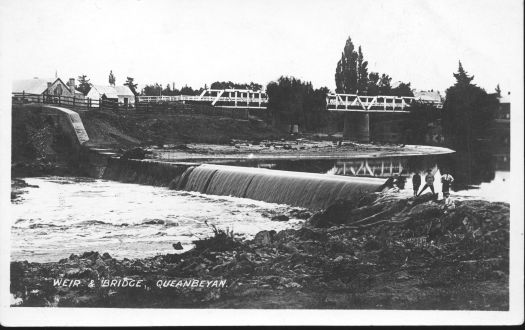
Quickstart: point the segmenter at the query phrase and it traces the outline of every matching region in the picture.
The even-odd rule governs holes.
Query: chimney
[[[75,92],[75,78],[70,78],[69,81],[69,85],[70,91],[74,96]]]

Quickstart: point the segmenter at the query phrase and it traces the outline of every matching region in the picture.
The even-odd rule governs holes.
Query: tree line
[[[471,150],[482,140],[486,138],[486,132],[494,116],[498,103],[498,95],[502,94],[498,84],[495,93],[491,94],[472,83],[474,77],[467,74],[460,61],[457,73],[453,73],[457,83],[446,90],[446,100],[441,113],[430,110],[428,105],[415,103],[411,108],[411,115],[406,119],[405,128],[411,131],[410,143],[422,143],[427,130],[427,124],[439,120],[442,125],[446,144],[454,149]],[[324,126],[331,117],[326,109],[326,96],[330,91],[326,86],[314,89],[312,83],[293,77],[280,76],[280,78],[267,84],[268,108],[277,121],[290,125],[298,125],[305,130],[314,130]],[[367,95],[413,96],[410,83],[401,82],[392,88],[392,79],[388,74],[368,71],[368,62],[365,58],[361,46],[356,49],[350,37],[346,41],[335,71],[336,93]],[[137,85],[132,77],[127,77],[125,83],[135,95],[155,96],[160,95],[199,95],[207,86],[196,89],[186,85],[178,90],[173,83],[164,85],[156,83],[146,85],[141,91],[137,91]],[[253,82],[247,83],[237,83],[230,81],[216,81],[209,86],[213,89],[248,89],[258,91],[262,90],[262,85]],[[89,92],[91,85],[86,75],[80,75],[78,79],[77,89],[85,95]],[[111,70],[108,80],[111,85],[115,85],[115,77]]]
[[[368,61],[365,60],[361,46],[356,50],[350,36],[346,42],[341,55],[341,59],[337,62],[335,73],[336,93],[350,94],[369,95],[374,96],[379,95],[402,96],[413,96],[411,89],[410,83],[401,82],[395,87],[391,86],[392,78],[387,74],[380,74],[377,72],[368,72]]]

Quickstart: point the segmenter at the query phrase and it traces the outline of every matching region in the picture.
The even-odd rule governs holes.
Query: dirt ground
[[[249,241],[240,240],[232,233],[215,227],[215,237],[195,242],[195,248],[182,254],[171,254],[136,260],[118,260],[102,252],[88,252],[51,263],[11,262],[11,290],[14,306],[37,306],[191,308],[300,308],[331,309],[429,309],[452,310],[508,310],[509,242],[509,204],[480,201],[456,201],[455,206],[446,208],[429,194],[407,199],[388,193],[366,195],[358,202],[340,202],[310,217],[302,229],[277,232],[262,231]],[[102,279],[144,280],[142,288],[101,287]],[[201,280],[226,280],[225,287],[176,286],[184,281]],[[80,281],[79,287],[55,286],[52,281],[60,278]]]

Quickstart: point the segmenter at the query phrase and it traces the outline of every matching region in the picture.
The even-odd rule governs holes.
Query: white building
[[[30,94],[24,97],[27,98],[31,98],[33,94],[34,96],[41,95],[58,96],[72,98],[82,99],[85,97],[79,92],[75,90],[75,79],[71,77],[66,85],[60,78],[50,79],[46,79],[32,78],[34,79],[16,80],[12,82],[12,93],[17,94]]]
[[[440,93],[439,91],[419,91],[413,90],[414,98],[419,101],[424,103],[437,104],[443,103],[444,99]]]
[[[96,85],[92,85],[90,90],[87,95],[86,98],[93,100],[106,99],[118,101],[119,104],[126,106],[128,105],[132,107],[135,102],[135,96],[128,86],[110,86]]]

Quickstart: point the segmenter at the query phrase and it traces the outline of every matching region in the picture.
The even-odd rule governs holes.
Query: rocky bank
[[[509,204],[480,201],[456,201],[453,208],[433,200],[430,194],[408,199],[386,193],[369,194],[356,202],[340,202],[309,218],[302,229],[277,232],[262,231],[249,241],[239,240],[234,233],[215,228],[215,237],[195,242],[195,249],[182,254],[171,254],[135,260],[118,260],[103,252],[87,252],[51,263],[11,262],[11,290],[14,306],[193,308],[286,308],[383,309],[508,310],[509,240]],[[196,280],[201,281],[227,280],[225,287],[177,286],[171,283]],[[142,281],[142,287],[103,287],[99,284],[105,279]],[[78,287],[53,285],[56,279],[78,280]]]

